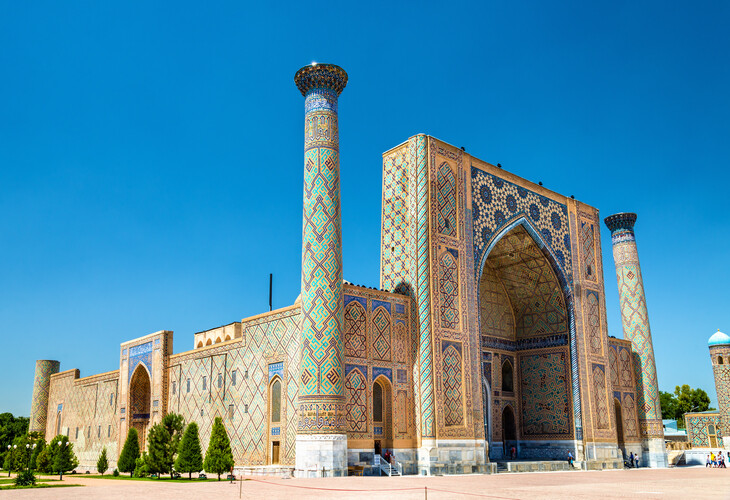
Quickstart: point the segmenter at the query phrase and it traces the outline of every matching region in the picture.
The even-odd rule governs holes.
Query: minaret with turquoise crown
[[[304,184],[301,305],[302,354],[300,368],[299,417],[296,446],[296,467],[298,475],[311,475],[310,471],[325,471],[326,475],[340,476],[347,474],[347,440],[345,424],[344,362],[343,349],[343,284],[339,161],[338,97],[347,84],[348,74],[337,65],[313,63],[300,69],[295,76],[295,83],[305,99]]]
[[[719,330],[709,338],[708,345],[713,369],[720,420],[717,430],[717,435],[721,437],[725,448],[730,444],[730,336],[722,332]]]
[[[631,342],[637,386],[637,410],[643,451],[641,459],[644,466],[657,467],[666,467],[667,463],[656,367],[646,301],[635,236],[633,228],[637,217],[636,213],[620,213],[607,217],[604,221],[611,231],[614,260],[616,269],[624,337]]]

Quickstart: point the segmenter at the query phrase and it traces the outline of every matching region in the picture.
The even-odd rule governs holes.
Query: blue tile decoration
[[[283,362],[273,363],[269,364],[268,368],[269,380],[270,382],[274,376],[278,375],[283,380]]]
[[[363,308],[363,309],[367,310],[367,300],[364,298],[345,294],[344,297],[344,306],[347,306],[350,302],[355,301],[361,304]]]
[[[392,373],[392,369],[388,368],[377,367],[373,367],[372,370],[372,380],[375,380],[378,376],[383,375],[389,379],[392,384],[393,382]]]
[[[372,302],[371,310],[374,311],[378,307],[382,306],[389,312],[387,313],[391,313],[391,303],[386,301],[377,300],[373,299]]]
[[[405,314],[405,306],[402,304],[396,304],[395,306],[395,310],[396,314]]]
[[[152,365],[151,361],[153,348],[153,344],[151,341],[135,346],[129,348],[129,358],[128,381],[131,380],[132,375],[138,364],[142,363],[151,374],[152,372]]]
[[[271,430],[271,435],[274,436],[279,436],[280,434],[280,427],[272,427]]]

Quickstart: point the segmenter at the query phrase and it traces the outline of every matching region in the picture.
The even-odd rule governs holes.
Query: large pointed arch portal
[[[146,433],[149,423],[150,418],[151,396],[151,381],[149,373],[143,363],[139,363],[131,376],[129,388],[129,412],[130,426],[136,429],[138,433],[138,437],[141,451],[145,449],[146,437]]]
[[[580,402],[578,386],[572,294],[557,259],[529,221],[522,217],[503,228],[491,241],[483,255],[478,283],[479,317],[483,358],[491,360],[490,375],[491,398],[484,398],[485,412],[492,414],[492,405],[500,404],[502,410],[508,405],[515,409],[513,424],[516,428],[516,448],[521,458],[564,458],[569,450],[575,455],[580,426]],[[496,422],[492,429],[490,457],[494,459],[504,458],[506,429],[503,422]]]

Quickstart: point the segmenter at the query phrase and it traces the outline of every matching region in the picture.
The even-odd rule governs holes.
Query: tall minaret
[[[46,429],[51,375],[59,372],[60,368],[60,362],[55,360],[37,360],[35,370],[33,396],[30,415],[29,432],[39,432],[41,436],[45,436]]]
[[[295,76],[295,83],[305,99],[304,193],[301,302],[302,314],[302,355],[300,369],[299,420],[296,447],[296,469],[304,471],[325,469],[327,475],[347,475],[347,441],[344,416],[345,412],[343,339],[342,252],[339,164],[338,99],[349,78],[343,69],[335,65],[314,63],[300,69]]]
[[[606,218],[605,222],[612,234],[613,253],[616,269],[624,337],[631,341],[637,382],[637,409],[643,452],[640,460],[645,466],[658,467],[666,467],[667,463],[655,360],[642,277],[633,227],[637,217],[635,213],[619,213]]]
[[[709,338],[708,345],[712,364],[718,403],[718,409],[720,416],[720,424],[717,430],[718,436],[722,437],[726,449],[730,443],[730,337],[719,330]]]

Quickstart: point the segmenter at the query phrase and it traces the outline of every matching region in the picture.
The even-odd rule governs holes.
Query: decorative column
[[[300,369],[299,418],[296,451],[296,473],[301,476],[322,474],[338,476],[347,474],[347,441],[345,425],[345,404],[343,362],[343,340],[342,251],[339,168],[338,97],[347,84],[348,76],[343,69],[335,65],[314,63],[300,69],[295,76],[295,83],[305,99],[304,190],[301,306],[302,312],[302,355]]]
[[[37,360],[35,370],[33,393],[29,425],[29,432],[39,432],[41,436],[45,436],[47,421],[48,403],[50,387],[50,376],[60,371],[60,362],[53,360]]]
[[[604,221],[612,233],[613,252],[616,269],[624,337],[632,342],[633,362],[637,384],[637,409],[643,453],[640,459],[645,466],[656,467],[667,467],[667,462],[654,353],[641,271],[633,227],[637,217],[635,213],[620,213],[607,217]]]
[[[711,336],[708,342],[715,383],[720,419],[719,425],[717,429],[717,435],[723,439],[723,446],[727,449],[730,444],[730,337],[719,330]]]

